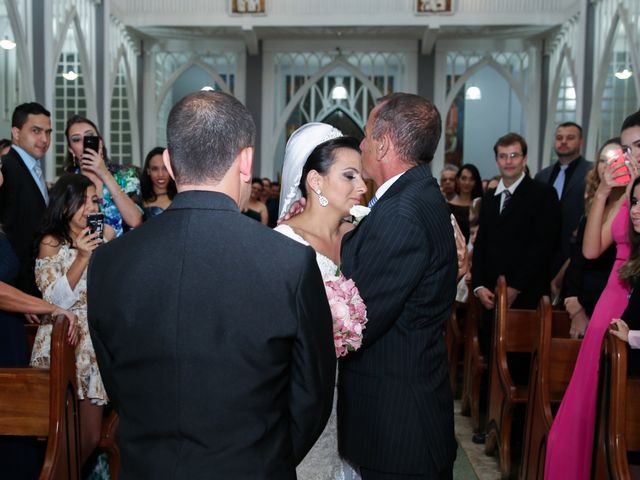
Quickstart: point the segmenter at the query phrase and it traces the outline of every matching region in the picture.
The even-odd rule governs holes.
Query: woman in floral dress
[[[94,184],[85,175],[65,174],[56,183],[50,193],[50,201],[44,216],[35,270],[36,282],[45,300],[69,310],[78,316],[78,343],[76,347],[76,363],[81,432],[81,462],[84,463],[99,443],[103,407],[108,401],[97,364],[87,325],[86,271],[91,254],[102,242],[97,233],[92,233],[87,224],[87,214],[98,212],[99,201]],[[32,352],[31,366],[49,368],[52,325],[48,323],[39,327]],[[115,237],[115,231],[105,224],[104,233],[105,241]]]
[[[100,211],[105,215],[104,223],[112,226],[119,237],[127,228],[134,228],[141,224],[143,219],[143,212],[140,206],[140,182],[137,170],[133,168],[124,168],[109,161],[103,139],[94,123],[85,117],[76,115],[68,119],[65,134],[68,144],[68,151],[66,161],[66,171],[73,173],[79,173],[91,179],[95,187],[99,200]],[[98,136],[100,140],[100,147],[98,152],[91,149],[85,150],[83,144],[84,136]]]

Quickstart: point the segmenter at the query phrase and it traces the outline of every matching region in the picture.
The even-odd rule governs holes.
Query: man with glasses
[[[527,157],[527,143],[521,136],[515,133],[508,133],[497,140],[494,149],[496,161],[501,177],[497,188],[488,190],[482,200],[477,238],[474,247],[472,267],[472,283],[473,291],[485,309],[483,313],[484,322],[479,334],[481,350],[487,355],[490,351],[493,322],[493,311],[496,299],[494,293],[498,277],[504,274],[507,284],[507,299],[509,307],[535,309],[541,296],[549,293],[551,261],[559,240],[560,224],[560,211],[558,197],[552,186],[532,180],[526,173]],[[510,359],[510,369],[516,382],[526,381],[530,360],[528,354],[514,354],[518,356]],[[476,443],[484,443],[484,434],[475,434],[472,440]]]
[[[501,179],[496,189],[488,191],[483,200],[479,221],[479,230],[474,249],[474,259],[472,269],[473,291],[487,310],[494,309],[494,291],[499,274],[507,279],[509,305],[515,308],[536,308],[541,296],[549,293],[551,261],[556,248],[560,230],[560,211],[558,197],[553,187],[533,180],[525,174],[527,159],[527,143],[519,134],[510,133],[498,139],[493,148]]]

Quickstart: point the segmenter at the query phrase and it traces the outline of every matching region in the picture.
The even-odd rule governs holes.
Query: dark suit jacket
[[[342,272],[354,280],[366,304],[369,321],[364,332],[364,345],[359,351],[349,354],[341,360],[338,402],[339,442],[341,454],[356,464],[374,470],[404,474],[429,474],[451,468],[456,450],[453,421],[453,401],[448,379],[448,364],[442,325],[450,314],[456,287],[457,260],[449,209],[427,164],[407,170],[381,198],[357,228],[344,238],[342,248]]]
[[[90,330],[100,370],[108,393],[120,415],[119,442],[122,454],[122,478],[203,479],[295,479],[295,467],[320,435],[331,411],[336,363],[332,332],[332,319],[314,251],[241,215],[233,200],[220,193],[199,191],[178,193],[169,209],[126,235],[95,250],[88,272],[88,311]]]
[[[35,247],[34,242],[46,206],[45,201],[38,186],[18,153],[12,148],[2,159],[2,173],[5,181],[0,189],[0,222],[12,247],[20,262],[20,271],[16,284],[17,288],[36,296],[42,296],[35,285],[34,274]]]
[[[561,224],[560,249],[555,253],[552,269],[552,275],[554,275],[562,265],[571,255],[571,241],[572,235],[577,228],[581,217],[585,212],[585,200],[584,198],[586,177],[593,164],[581,156],[573,161],[578,162],[569,180],[565,184],[560,202],[561,206]],[[549,184],[554,164],[540,171],[534,178],[543,183]]]
[[[478,233],[474,247],[472,267],[472,284],[474,289],[481,286],[494,290],[499,275],[505,275],[508,286],[515,288],[521,292],[513,304],[513,308],[536,308],[541,296],[549,293],[551,262],[558,245],[560,228],[560,209],[555,188],[525,177],[515,191],[502,214],[499,212],[501,195],[495,196],[495,189],[489,190],[484,196],[481,206]]]

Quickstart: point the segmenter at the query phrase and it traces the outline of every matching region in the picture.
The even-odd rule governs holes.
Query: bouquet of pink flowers
[[[333,325],[334,343],[337,357],[345,356],[348,352],[358,350],[362,343],[362,336],[367,320],[366,307],[353,280],[348,279],[340,272],[337,276],[325,277],[324,283],[333,319]]]

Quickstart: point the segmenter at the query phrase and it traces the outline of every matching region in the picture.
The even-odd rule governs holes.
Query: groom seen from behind
[[[367,307],[368,322],[362,348],[341,360],[338,396],[339,448],[342,455],[360,468],[363,480],[451,478],[456,449],[453,420],[453,399],[449,384],[447,355],[443,335],[443,323],[450,314],[455,297],[457,262],[453,231],[448,208],[429,167],[441,134],[441,117],[432,103],[416,95],[397,93],[383,98],[370,114],[361,146],[364,174],[379,185],[371,211],[352,232],[345,234],[341,254],[343,275],[355,281]]]
[[[197,92],[186,97],[173,107],[167,125],[168,150],[164,154],[165,165],[176,182],[178,193],[166,211],[125,236],[96,249],[88,272],[88,317],[97,359],[109,397],[120,415],[119,444],[122,456],[121,479],[146,478],[187,479],[295,479],[295,465],[303,458],[322,431],[331,410],[335,372],[335,353],[332,335],[332,319],[314,251],[268,229],[241,214],[238,205],[248,198],[251,184],[255,127],[248,110],[233,97],[219,92]]]

